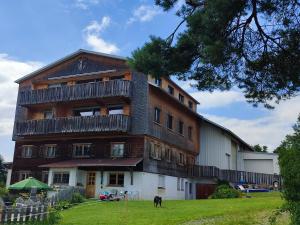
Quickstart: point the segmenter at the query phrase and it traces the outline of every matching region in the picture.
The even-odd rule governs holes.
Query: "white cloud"
[[[191,93],[192,96],[200,102],[200,104],[199,108],[202,109],[214,108],[219,107],[223,107],[230,104],[238,102],[245,102],[245,99],[242,92],[231,90],[229,91],[215,91],[211,93],[212,92],[197,92]]]
[[[0,136],[5,135],[11,135],[13,126],[14,114],[16,101],[17,99],[18,85],[13,82],[21,76],[25,75],[41,67],[43,63],[35,62],[30,61],[26,62],[19,61],[11,58],[6,54],[0,54],[0,113],[1,111],[0,118]]]
[[[91,5],[95,5],[99,3],[101,1],[97,0],[75,0],[74,6],[83,10],[85,10],[89,9],[89,8]]]
[[[129,18],[129,19],[127,22],[128,25],[138,21],[141,22],[146,22],[150,21],[157,15],[161,13],[161,11],[158,7],[154,6],[145,5],[141,5],[133,11],[133,16]]]
[[[101,20],[100,22],[96,21],[92,21],[83,31],[84,33],[84,37],[85,41],[93,50],[110,54],[111,53],[116,53],[120,50],[119,49],[115,44],[107,42],[101,37],[101,33],[110,25],[111,21],[110,17],[106,16],[104,16]]]
[[[296,123],[297,117],[300,112],[300,96],[296,97],[287,101],[283,101],[273,110],[269,111],[268,115],[264,116],[254,119],[241,119],[225,117],[217,116],[210,114],[203,115],[213,121],[217,123],[222,125],[231,130],[247,142],[252,145],[256,144],[267,145],[271,151],[278,146],[287,134],[292,132],[292,125]]]

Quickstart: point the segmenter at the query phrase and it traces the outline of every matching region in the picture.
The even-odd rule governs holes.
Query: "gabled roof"
[[[125,61],[126,61],[126,59],[125,57],[117,56],[109,54],[96,52],[82,49],[79,49],[79,50],[60,59],[44,67],[24,76],[20,78],[15,81],[17,83],[19,83],[34,76],[51,68],[70,59],[79,55],[83,53],[95,55],[111,58],[120,60]]]
[[[202,120],[214,126],[219,128],[225,132],[229,135],[233,137],[243,144],[249,148],[249,149],[254,151],[252,146],[250,145],[237,135],[233,132],[227,128],[220,125],[202,116]]]

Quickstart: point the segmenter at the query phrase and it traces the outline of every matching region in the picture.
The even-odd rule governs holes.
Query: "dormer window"
[[[181,94],[180,95],[179,93],[178,98],[181,103],[184,103],[184,96]]]

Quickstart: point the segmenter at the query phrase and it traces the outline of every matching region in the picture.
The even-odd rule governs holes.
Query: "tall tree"
[[[173,75],[182,80],[188,79],[196,81],[195,87],[200,90],[228,90],[234,86],[238,87],[243,91],[247,101],[255,105],[261,104],[269,108],[275,106],[269,102],[277,102],[290,98],[299,92],[300,86],[300,0],[186,0],[176,14],[183,19],[167,38],[163,38],[151,36],[151,40],[142,47],[134,51],[129,59],[129,65],[141,72],[155,76],[169,76]],[[180,0],[156,0],[155,3],[166,11],[171,10]],[[180,27],[185,25],[184,31],[178,33]]]
[[[268,147],[264,145],[262,146],[261,146],[258,144],[257,144],[253,146],[254,151],[259,152],[267,152],[268,148]]]
[[[289,211],[291,215],[291,221],[293,225],[300,225],[300,191],[299,193],[300,187],[300,113],[297,122],[293,128],[295,132],[291,135],[287,135],[285,139],[277,149],[279,153],[279,157],[280,173],[283,179],[284,184],[283,195],[286,200],[286,205],[285,209]]]
[[[6,171],[4,165],[4,160],[2,156],[0,154],[0,186],[5,184],[6,180]]]

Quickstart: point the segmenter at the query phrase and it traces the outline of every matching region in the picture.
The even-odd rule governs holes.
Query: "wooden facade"
[[[111,56],[89,53],[82,51],[18,80],[19,88],[13,137],[16,141],[12,177],[12,183],[20,179],[22,171],[26,171],[41,180],[46,169],[39,166],[46,164],[74,159],[74,144],[81,143],[86,143],[90,146],[89,151],[83,158],[99,159],[114,158],[112,154],[112,143],[124,143],[123,158],[143,158],[142,162],[137,165],[134,170],[185,178],[199,178],[226,179],[230,181],[237,181],[242,177],[249,180],[272,182],[272,178],[235,171],[236,172],[221,170],[214,167],[200,167],[195,165],[195,161],[200,149],[200,130],[198,125],[200,118],[196,111],[198,102],[190,96],[168,78],[163,78],[159,85],[153,84],[153,79],[143,74],[136,73],[128,68],[125,59],[121,59]],[[49,157],[44,153],[47,145],[54,145],[56,153],[54,157]],[[73,111],[81,110],[82,114],[78,115]],[[94,171],[104,168],[94,167]],[[26,150],[29,145],[30,155]],[[88,110],[89,115],[83,110]],[[110,170],[118,169],[109,167]]]

